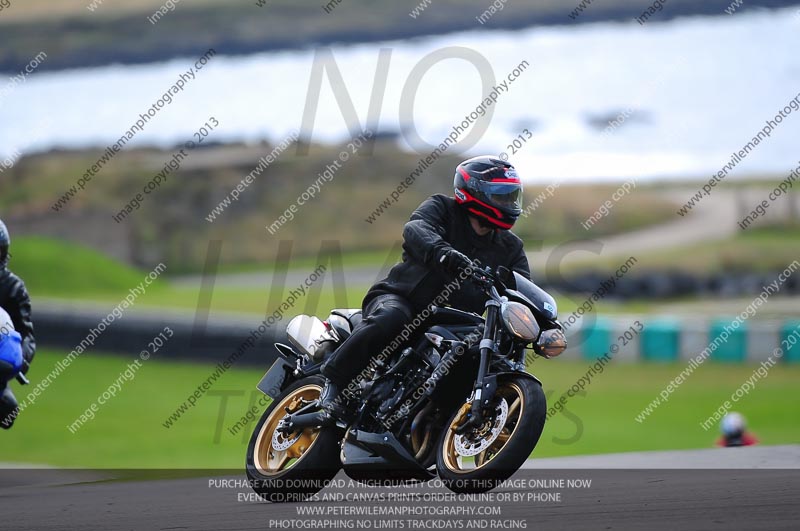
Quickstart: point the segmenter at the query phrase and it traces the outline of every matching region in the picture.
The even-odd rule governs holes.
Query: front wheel
[[[520,468],[536,446],[544,427],[546,412],[546,400],[540,384],[532,379],[520,376],[510,376],[499,382],[492,406],[486,409],[484,423],[463,434],[456,433],[456,429],[463,424],[470,405],[465,403],[451,418],[441,438],[437,454],[437,473],[449,489],[461,493],[476,493],[490,490],[509,477]]]
[[[248,445],[246,461],[246,472],[253,489],[265,499],[274,502],[302,501],[324,488],[336,474],[341,466],[339,455],[342,432],[336,428],[310,428],[291,433],[283,433],[276,430],[282,419],[319,398],[325,383],[323,378],[315,376],[297,381],[288,387],[266,410],[255,428]]]

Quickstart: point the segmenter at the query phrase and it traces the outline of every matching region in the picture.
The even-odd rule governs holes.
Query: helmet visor
[[[514,183],[480,182],[480,191],[488,202],[501,208],[512,210],[521,209],[522,193],[522,188],[520,183]]]

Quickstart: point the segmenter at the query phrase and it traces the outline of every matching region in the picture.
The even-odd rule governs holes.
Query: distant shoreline
[[[37,69],[43,71],[106,66],[112,64],[132,65],[145,64],[192,56],[210,47],[225,55],[240,56],[263,52],[288,51],[335,45],[349,45],[428,37],[466,31],[518,30],[530,27],[583,24],[596,22],[633,21],[642,7],[653,3],[645,0],[610,4],[591,4],[574,19],[569,15],[579,2],[567,0],[555,10],[551,4],[544,8],[510,3],[483,24],[477,23],[472,11],[492,6],[490,1],[472,0],[462,12],[451,11],[444,13],[434,11],[413,21],[401,6],[393,6],[394,12],[386,12],[386,18],[367,18],[371,23],[361,24],[357,18],[345,21],[321,18],[337,16],[310,12],[309,25],[317,29],[305,30],[303,26],[285,27],[296,22],[289,14],[280,12],[270,18],[254,6],[229,6],[226,11],[217,6],[185,12],[190,18],[190,25],[176,16],[166,18],[150,30],[134,36],[131,28],[142,26],[143,14],[138,13],[97,21],[84,19],[49,20],[0,23],[0,31],[4,36],[0,51],[0,72],[14,74],[20,72],[36,53],[46,49],[49,57]],[[689,15],[724,15],[724,9],[731,3],[727,0],[711,0],[700,3],[684,0],[665,0],[667,6],[650,23],[662,22]],[[782,8],[799,4],[791,0],[748,0],[739,12],[760,8]],[[243,22],[239,17],[252,19],[250,25],[263,23],[263,34],[245,36],[239,29]]]

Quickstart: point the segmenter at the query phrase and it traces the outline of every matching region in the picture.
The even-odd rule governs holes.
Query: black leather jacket
[[[444,290],[447,283],[453,280],[443,269],[439,261],[444,253],[453,248],[463,253],[473,260],[479,260],[482,266],[488,265],[493,268],[502,265],[530,279],[530,270],[521,239],[508,230],[495,230],[484,236],[477,235],[471,226],[467,213],[453,198],[438,193],[429,198],[418,207],[404,227],[403,236],[404,240],[402,261],[391,269],[387,278],[375,284],[368,292],[363,302],[364,306],[377,295],[391,293],[406,297],[418,311],[425,307]],[[482,314],[487,297],[471,283],[463,282],[460,289],[452,294],[448,300],[449,306]]]
[[[21,334],[23,356],[27,363],[23,371],[27,373],[27,369],[34,356],[36,347],[32,319],[31,301],[23,281],[12,272],[3,267],[0,271],[0,305],[10,316],[16,330]]]

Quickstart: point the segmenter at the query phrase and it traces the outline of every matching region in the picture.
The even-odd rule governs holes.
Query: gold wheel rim
[[[298,464],[305,456],[316,441],[320,432],[320,428],[307,428],[299,434],[295,433],[289,434],[297,439],[288,448],[282,451],[275,450],[272,445],[273,437],[280,421],[286,416],[296,411],[306,403],[317,400],[323,390],[318,384],[309,384],[295,390],[281,400],[263,424],[256,441],[254,453],[254,463],[259,472],[266,476],[276,475],[285,471]]]
[[[523,391],[517,383],[507,383],[497,389],[496,398],[504,398],[509,405],[507,418],[497,438],[483,451],[471,458],[460,455],[457,451],[455,441],[457,435],[455,431],[469,408],[468,403],[463,406],[447,429],[442,447],[443,461],[448,470],[455,473],[462,474],[470,473],[482,468],[493,459],[502,452],[508,442],[513,437],[526,406]]]

